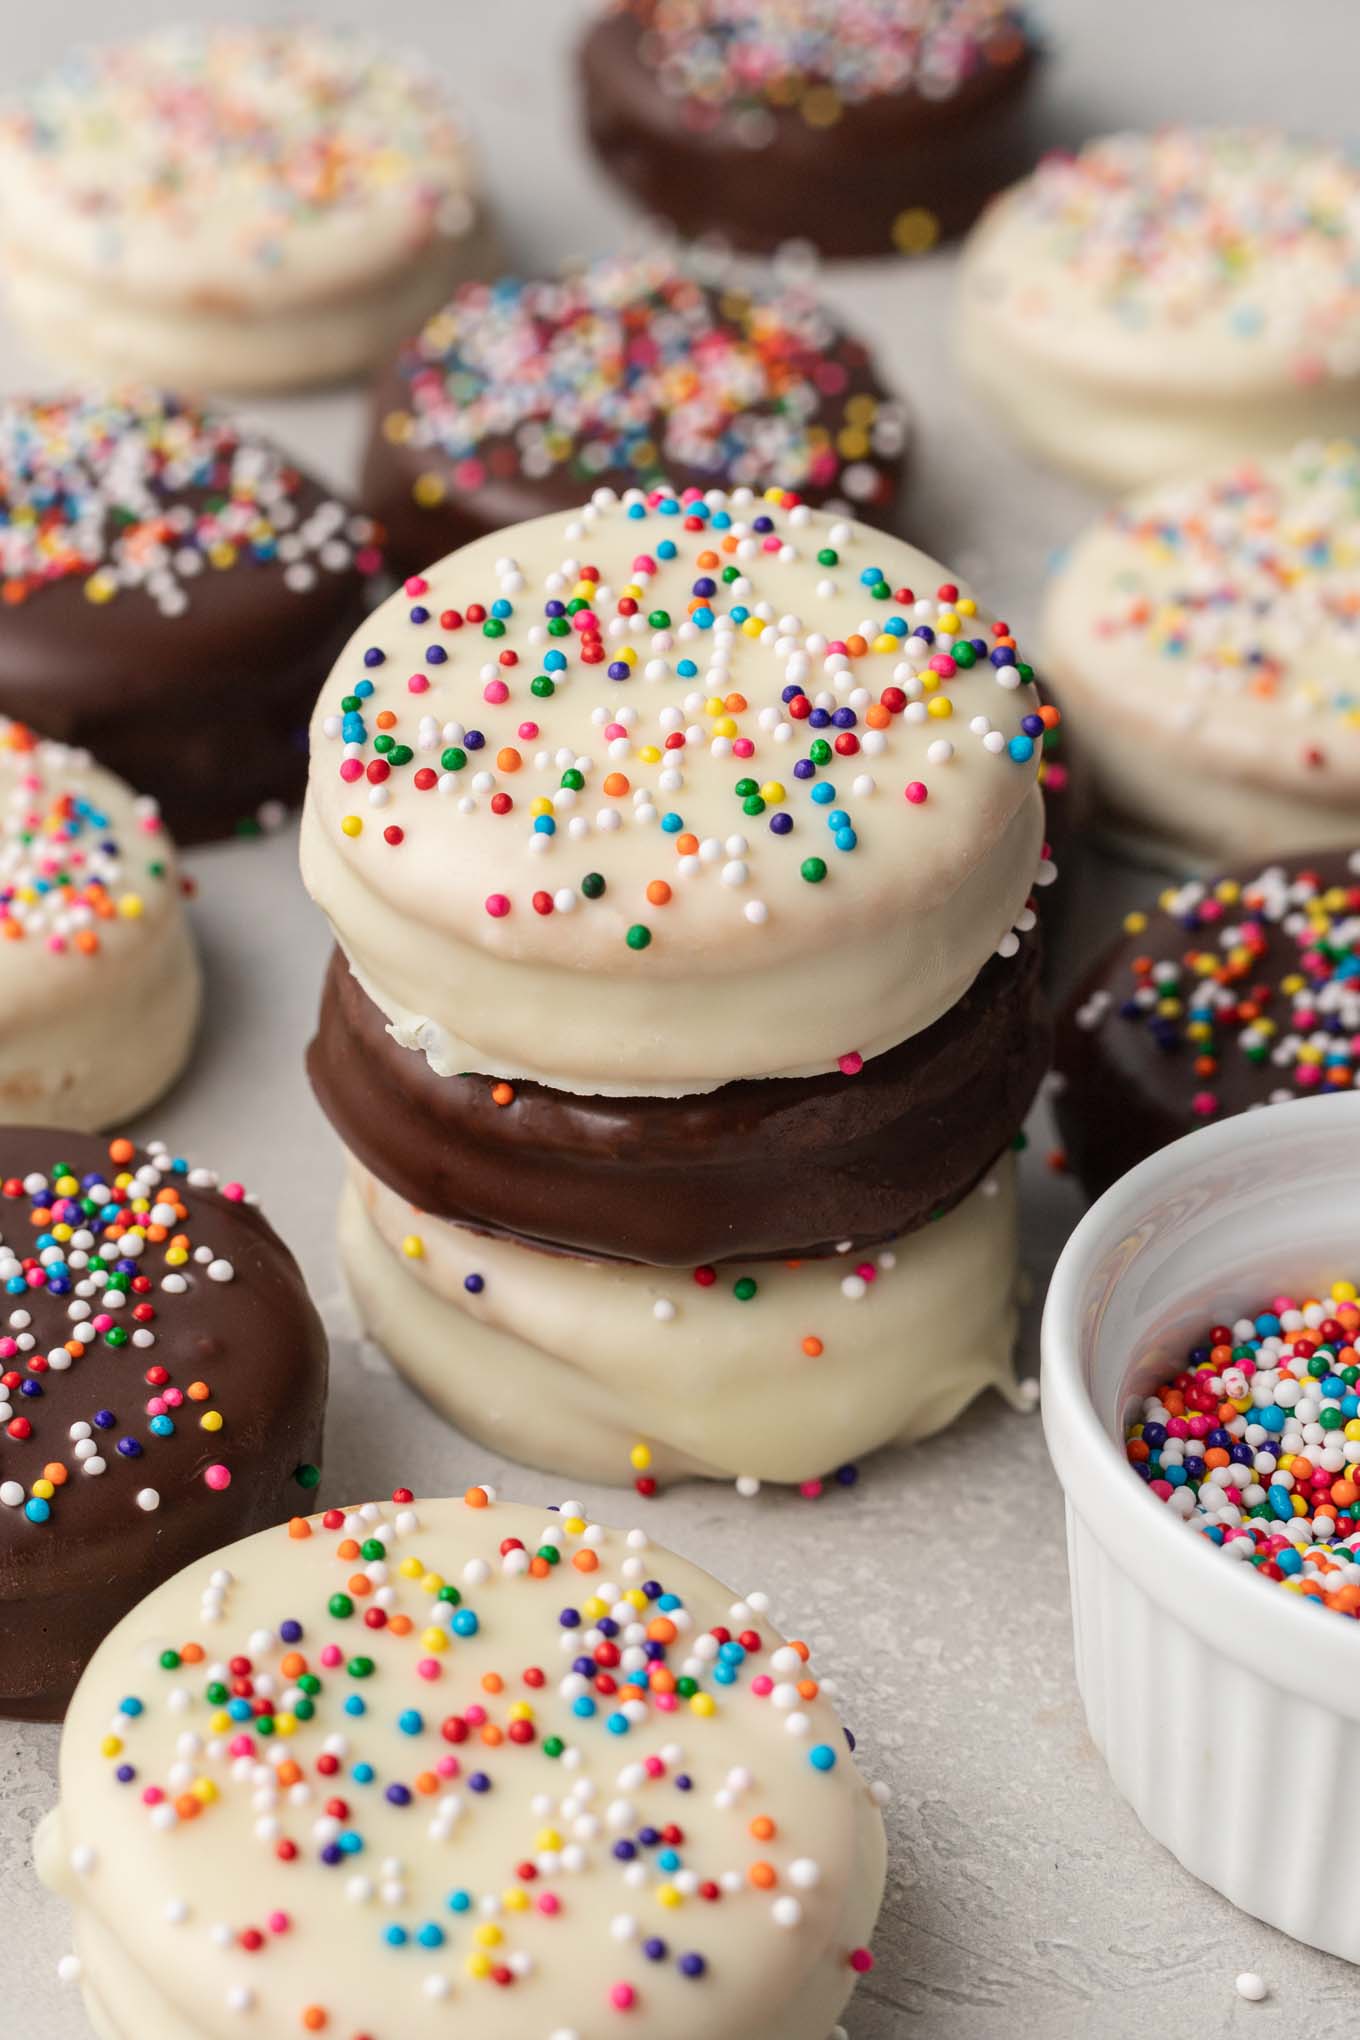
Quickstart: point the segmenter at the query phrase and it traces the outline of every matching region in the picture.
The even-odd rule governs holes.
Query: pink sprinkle
[[[464,1711],[464,1717],[470,1727],[479,1727],[487,1721],[487,1711],[479,1705],[474,1704],[467,1707]]]
[[[156,1416],[163,1415],[166,1410],[166,1403],[162,1397],[156,1396],[149,1400],[145,1407],[147,1416]]]
[[[517,733],[519,738],[524,741],[532,741],[538,737],[540,733],[539,725],[532,721],[526,721],[519,724]]]
[[[429,586],[427,579],[419,575],[415,575],[407,578],[404,584],[404,591],[406,595],[414,597],[427,593]]]
[[[209,1488],[215,1491],[224,1491],[230,1486],[232,1478],[230,1470],[222,1463],[212,1463],[205,1469],[204,1478]]]
[[[1212,1093],[1201,1092],[1194,1095],[1192,1102],[1192,1108],[1196,1115],[1202,1117],[1210,1117],[1218,1110],[1218,1101]],[[1296,1074],[1302,1075],[1303,1071]]]
[[[408,689],[412,694],[419,695],[428,691],[430,684],[428,677],[423,673],[415,673],[408,678]]]
[[[104,1312],[91,1319],[92,1328],[97,1332],[102,1334],[112,1328],[114,1322],[112,1317]]]
[[[323,1647],[321,1654],[321,1661],[326,1668],[333,1668],[343,1661],[343,1655],[339,1647],[334,1644],[329,1644]]]
[[[60,954],[65,953],[67,946],[65,939],[58,935],[53,935],[48,938],[47,946],[52,953]]]
[[[425,1658],[417,1662],[416,1670],[419,1676],[428,1681],[437,1680],[441,1675],[441,1668],[437,1660],[432,1658]]]
[[[509,697],[509,689],[504,681],[496,679],[487,683],[483,690],[483,697],[486,702],[495,705],[503,704]]]
[[[369,576],[380,571],[383,565],[382,553],[377,547],[369,545],[358,549],[355,554],[355,565],[360,575]]]
[[[953,676],[957,670],[955,661],[947,654],[936,654],[928,660],[928,668],[942,677],[948,678]]]
[[[360,778],[363,772],[363,766],[360,760],[350,757],[342,762],[339,769],[340,776],[344,782],[351,783]]]
[[[756,1697],[768,1697],[773,1689],[773,1681],[767,1674],[759,1674],[752,1679],[750,1689]]]
[[[254,1746],[252,1738],[246,1735],[237,1735],[231,1739],[229,1746],[229,1754],[235,1757],[248,1756],[252,1751]]]
[[[6,1336],[0,1339],[0,1358],[13,1358],[19,1350],[16,1342],[13,1338]]]
[[[276,1911],[269,1914],[267,1923],[271,1932],[279,1935],[289,1931],[291,1924],[290,1916],[284,1911]]]
[[[874,1959],[869,1949],[861,1947],[853,1950],[849,1958],[850,1967],[859,1974],[869,1973],[874,1967]]]
[[[180,1407],[184,1400],[184,1395],[182,1390],[172,1386],[165,1389],[161,1398],[164,1406],[172,1410]]]
[[[863,1069],[863,1057],[857,1052],[849,1052],[838,1057],[838,1066],[843,1074],[850,1076],[858,1075]]]
[[[775,534],[770,534],[763,539],[762,548],[766,553],[776,553],[780,551],[784,542]]]
[[[877,1270],[874,1264],[866,1262],[856,1266],[855,1273],[867,1283],[876,1280]]]
[[[928,790],[924,783],[918,781],[914,781],[907,784],[904,790],[906,799],[911,803],[917,805],[922,804],[927,800]]]
[[[537,1902],[537,1909],[542,1913],[549,1916],[556,1915],[561,1909],[561,1902],[555,1893],[546,1892],[539,1895]]]
[[[632,571],[650,574],[655,574],[657,570],[657,563],[651,555],[643,553],[636,556],[632,563]]]
[[[644,1763],[644,1769],[647,1776],[654,1779],[665,1775],[665,1763],[659,1756],[653,1755],[647,1758]]]
[[[164,1794],[161,1788],[151,1784],[142,1791],[142,1801],[145,1805],[154,1806],[163,1802]]]
[[[653,1697],[652,1703],[655,1709],[662,1712],[675,1712],[678,1707],[678,1701],[676,1695],[669,1693],[657,1693]]]
[[[819,1499],[823,1491],[823,1483],[817,1478],[800,1483],[800,1492],[805,1499]]]
[[[453,1755],[444,1755],[437,1760],[435,1768],[439,1776],[448,1779],[455,1778],[461,1774],[461,1766],[459,1760]]]
[[[618,2010],[629,2010],[635,2005],[637,1994],[633,1986],[626,1982],[619,1982],[612,1986],[609,1993],[609,2001]]]
[[[612,722],[605,727],[604,734],[605,738],[611,741],[626,738],[628,733],[625,726],[617,722]]]
[[[224,1197],[232,1201],[243,1201],[246,1193],[243,1185],[234,1181],[221,1186],[221,1193]]]
[[[741,737],[734,740],[733,745],[733,755],[742,758],[748,758],[755,754],[755,743],[749,738]]]
[[[511,903],[508,897],[503,894],[495,893],[487,897],[485,901],[485,910],[492,918],[502,918],[508,915],[511,909]]]

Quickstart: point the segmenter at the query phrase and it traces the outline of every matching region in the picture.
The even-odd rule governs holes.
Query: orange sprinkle
[[[498,1694],[504,1690],[504,1682],[501,1675],[493,1671],[483,1675],[480,1682],[483,1691],[492,1694]]]
[[[201,1381],[195,1381],[189,1385],[186,1391],[188,1397],[196,1401],[203,1401],[210,1398],[211,1391],[208,1385]]]
[[[668,1645],[674,1641],[678,1632],[672,1620],[665,1616],[658,1616],[649,1623],[647,1629],[648,1640]]]
[[[626,775],[617,771],[613,771],[606,775],[602,783],[603,790],[606,795],[618,797],[627,793],[630,788],[630,782]]]
[[[530,1562],[529,1569],[531,1576],[538,1578],[546,1577],[551,1569],[547,1560],[536,1555]]]
[[[759,1841],[767,1841],[773,1838],[776,1832],[775,1823],[768,1815],[756,1816],[750,1823],[748,1831],[752,1838]]]
[[[376,716],[376,726],[381,730],[388,730],[395,726],[397,719],[395,713],[390,710],[382,710]]]
[[[869,706],[865,712],[865,720],[868,725],[876,729],[881,729],[890,725],[892,719],[890,711],[880,703],[874,703]]]
[[[500,1747],[504,1740],[503,1732],[496,1724],[488,1723],[482,1726],[479,1732],[479,1740],[488,1747]]]
[[[697,853],[699,846],[699,839],[691,833],[685,832],[676,837],[676,852],[681,855],[693,855]]]
[[[347,1580],[347,1591],[357,1598],[363,1598],[370,1594],[373,1590],[372,1582],[363,1574],[354,1574]]]
[[[414,1781],[415,1789],[423,1795],[428,1796],[436,1794],[440,1788],[440,1781],[435,1773],[426,1771],[417,1775]]]
[[[867,641],[860,633],[853,633],[845,640],[847,651],[851,657],[862,656],[868,649]]]
[[[174,1801],[176,1811],[180,1818],[187,1821],[197,1818],[203,1809],[201,1801],[194,1794],[183,1794]]]
[[[194,1641],[182,1645],[179,1655],[185,1664],[197,1664],[203,1661],[205,1654],[203,1647]]]
[[[295,1517],[289,1520],[288,1533],[292,1540],[304,1540],[310,1538],[312,1533],[310,1523],[304,1517]]]
[[[347,1561],[355,1559],[359,1554],[359,1545],[354,1539],[346,1537],[337,1547],[336,1556],[341,1559]]]
[[[715,567],[720,564],[719,555],[710,549],[706,549],[697,556],[697,565],[703,569]]]
[[[322,2031],[328,2025],[328,2015],[322,2007],[315,2005],[307,2005],[300,2014],[300,2021],[303,2028],[311,2032]]]
[[[118,1165],[123,1165],[130,1162],[134,1158],[136,1150],[132,1142],[125,1138],[118,1138],[110,1143],[108,1151],[111,1161]]]
[[[513,1102],[515,1095],[514,1086],[504,1081],[498,1081],[491,1086],[491,1097],[494,1104],[499,1107],[505,1107]]]
[[[598,1569],[599,1561],[596,1552],[588,1548],[579,1550],[573,1555],[572,1562],[574,1568],[583,1573],[589,1573]]]
[[[466,1506],[476,1509],[487,1508],[489,1499],[484,1488],[478,1486],[474,1486],[465,1491],[464,1500]]]
[[[739,692],[734,692],[724,697],[724,707],[727,712],[734,715],[745,712],[748,706],[747,698]]]
[[[758,1860],[749,1867],[747,1875],[750,1884],[759,1889],[771,1889],[777,1882],[777,1874],[773,1866],[764,1860]]]
[[[291,1681],[304,1674],[307,1668],[307,1661],[304,1655],[295,1651],[289,1653],[282,1659],[280,1668],[283,1676]]]
[[[55,1486],[60,1486],[66,1483],[68,1476],[67,1468],[59,1462],[48,1462],[43,1469],[43,1477]]]
[[[497,769],[505,773],[514,773],[520,769],[522,762],[521,753],[514,747],[505,747],[497,752]]]
[[[390,1633],[396,1636],[404,1637],[410,1633],[413,1626],[411,1618],[403,1614],[390,1615],[387,1627]]]
[[[817,1336],[809,1335],[802,1340],[801,1347],[804,1354],[809,1357],[815,1358],[821,1356],[824,1350],[823,1342]]]
[[[300,1782],[303,1774],[300,1765],[291,1759],[286,1759],[276,1767],[276,1777],[279,1784],[285,1787],[289,1787]]]

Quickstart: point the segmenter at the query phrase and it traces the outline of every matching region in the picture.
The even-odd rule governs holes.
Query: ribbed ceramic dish
[[[1360,1961],[1360,1910],[1352,1879],[1360,1747],[1360,1625],[1262,1580],[1194,1533],[1148,1493],[1123,1459],[1125,1414],[1152,1385],[1180,1369],[1185,1351],[1213,1321],[1232,1321],[1268,1294],[1323,1294],[1333,1279],[1360,1279],[1360,1095],[1343,1095],[1264,1108],[1195,1133],[1145,1161],[1103,1196],[1073,1233],[1053,1277],[1043,1321],[1042,1398],[1047,1443],[1064,1490],[1077,1676],[1091,1733],[1120,1791],[1148,1830],[1188,1869],[1242,1908],[1290,1935],[1352,1961]]]

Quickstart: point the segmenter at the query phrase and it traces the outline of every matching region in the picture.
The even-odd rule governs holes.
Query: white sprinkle
[[[1235,1988],[1238,1995],[1245,2000],[1251,2002],[1261,2002],[1268,1996],[1268,1986],[1259,1974],[1252,1972],[1243,1972],[1235,1979]]]

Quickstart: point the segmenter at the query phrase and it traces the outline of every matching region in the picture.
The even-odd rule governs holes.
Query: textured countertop
[[[1190,1878],[1144,1833],[1114,1793],[1087,1738],[1072,1675],[1060,1499],[1038,1424],[989,1398],[942,1441],[868,1462],[857,1487],[814,1503],[768,1491],[745,1503],[730,1489],[691,1485],[646,1504],[627,1491],[583,1491],[604,1520],[635,1521],[742,1589],[760,1585],[838,1675],[867,1770],[891,1784],[889,1885],[876,1956],[847,2018],[852,2040],[1114,2040],[1154,2032],[1175,2040],[1301,2029],[1321,2039],[1354,2029],[1360,1976],[1248,1919]],[[323,1500],[351,1500],[407,1483],[419,1493],[455,1491],[487,1477],[513,1497],[555,1499],[561,1487],[496,1463],[438,1423],[355,1338],[338,1288],[331,1233],[340,1155],[305,1086],[301,1065],[328,942],[296,879],[292,826],[276,838],[191,855],[209,983],[207,1028],[189,1075],[141,1129],[248,1183],[299,1255],[336,1340]],[[1306,131],[1354,133],[1355,0],[1035,1],[1052,32],[1047,101],[1054,137],[1177,119],[1290,120]],[[948,336],[953,262],[945,255],[923,264],[829,269],[824,290],[878,347],[883,367],[913,401],[921,430],[911,505],[913,537],[975,582],[1024,635],[1032,626],[1046,561],[1093,508],[1083,492],[1032,469],[970,415],[950,371]],[[527,270],[644,241],[643,230],[593,170],[579,143],[568,63],[582,0],[384,0],[380,18],[400,42],[424,49],[462,101],[482,144],[511,262]],[[36,1885],[29,1844],[33,1823],[54,1797],[57,1730],[0,1724],[0,2040],[89,2040],[77,1999],[55,1977],[69,1938],[63,1908]],[[287,444],[339,483],[351,479],[363,408],[353,392],[251,409]],[[6,11],[4,78],[19,78],[115,20],[96,0]],[[1075,1189],[1046,1170],[1042,1113],[1026,1161],[1026,1257],[1038,1292],[1078,1211]],[[1081,873],[1080,926],[1094,940],[1149,880],[1094,862]],[[44,378],[0,327],[0,387],[37,387]],[[1237,1972],[1259,1970],[1272,1995],[1258,2006],[1234,1994]],[[312,14],[354,18],[379,9],[313,0]],[[117,11],[121,27],[176,11],[141,4]],[[1262,1804],[1262,1823],[1289,1818],[1287,1789]],[[1037,1315],[1031,1314],[1021,1372],[1037,1368]],[[181,0],[180,15],[212,16],[207,0]]]

